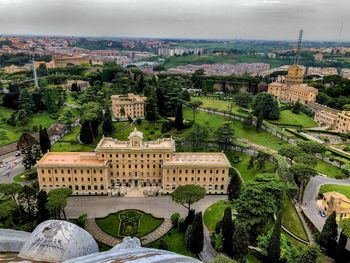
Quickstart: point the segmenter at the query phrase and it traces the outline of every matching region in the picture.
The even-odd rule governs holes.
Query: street
[[[6,154],[0,156],[0,161],[3,161],[2,167],[0,169],[0,183],[9,183],[13,182],[13,177],[20,173],[24,172],[25,169],[21,161],[22,159],[20,156],[16,158],[16,152]],[[4,176],[5,171],[10,171],[9,175]],[[6,164],[7,162],[7,165],[3,165]]]

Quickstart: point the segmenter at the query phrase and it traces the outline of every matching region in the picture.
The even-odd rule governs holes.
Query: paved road
[[[138,209],[148,213],[150,213],[157,217],[170,218],[174,212],[178,211],[183,217],[187,215],[187,209],[183,207],[183,206],[172,201],[170,196],[150,197],[134,197],[126,198],[128,197],[86,196],[73,196],[68,199],[68,203],[66,209],[66,213],[68,217],[73,218],[79,217],[82,213],[87,213],[88,218],[95,218],[107,216],[108,214],[127,209]],[[220,200],[227,200],[227,195],[209,195],[192,206],[194,207],[198,213],[200,211],[204,212],[207,207]]]
[[[302,208],[305,214],[313,223],[320,232],[325,222],[325,218],[321,217],[319,213],[320,210],[316,202],[316,201],[320,187],[324,184],[348,185],[350,186],[350,179],[339,180],[327,177],[320,176],[316,176],[311,178],[304,192]]]
[[[0,168],[0,183],[9,183],[13,182],[13,177],[18,174],[23,172],[25,169],[21,162],[21,157],[17,157],[15,156],[16,152],[6,154],[0,156],[0,160],[8,164],[7,166]],[[8,176],[4,176],[5,171],[10,171],[10,175]]]

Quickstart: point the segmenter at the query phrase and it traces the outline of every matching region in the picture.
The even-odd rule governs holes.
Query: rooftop
[[[36,165],[37,167],[50,166],[75,166],[88,165],[92,167],[104,167],[108,165],[104,162],[106,161],[98,160],[97,154],[93,152],[86,153],[74,152],[48,152],[38,161]]]
[[[343,194],[333,191],[329,192],[323,193],[323,195],[326,199],[330,199],[332,197],[337,199],[341,199],[341,200],[346,202],[350,202],[350,200]]]
[[[173,159],[170,161],[164,161],[164,166],[178,165],[182,165],[187,166],[185,165],[200,166],[207,166],[214,165],[217,167],[229,167],[231,166],[229,162],[224,153],[220,152],[221,153],[201,153],[195,152],[197,153],[176,153],[173,155]]]

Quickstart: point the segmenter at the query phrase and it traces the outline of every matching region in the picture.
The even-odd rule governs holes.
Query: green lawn
[[[191,99],[194,100],[198,100],[202,102],[203,103],[201,106],[201,107],[206,108],[214,108],[220,111],[227,111],[230,104],[228,101],[218,100],[213,99],[209,98],[199,97],[195,97]],[[242,108],[239,106],[235,104],[234,105],[231,112],[236,113],[238,113]]]
[[[119,234],[120,221],[119,214],[125,211],[120,211],[120,212],[108,215],[107,217],[95,219],[97,224],[102,230],[110,235],[119,238],[123,238]],[[140,211],[143,214],[141,220],[140,218],[140,222],[138,230],[137,237],[141,237],[151,232],[157,228],[162,224],[163,220],[164,219],[158,218],[156,218],[149,214],[144,213]],[[128,211],[132,211],[134,210],[130,210]]]
[[[207,228],[212,233],[215,229],[216,224],[221,220],[222,220],[226,207],[230,207],[233,208],[234,204],[229,201],[223,200],[215,203],[206,209],[203,218],[204,223]]]
[[[15,182],[22,182],[30,180],[35,180],[33,179],[37,178],[37,173],[36,169],[33,168],[33,169],[25,171],[21,173],[16,175],[13,179]]]
[[[317,160],[317,165],[315,169],[320,173],[325,174],[330,177],[336,178],[338,176],[342,176],[343,174],[343,172],[338,168],[325,162],[321,160]]]
[[[145,120],[143,120],[140,125],[134,124],[122,131],[120,130],[122,129],[130,124],[129,122],[116,122],[113,124],[115,128],[115,132],[112,136],[113,138],[117,138],[119,140],[128,140],[128,138],[129,134],[133,131],[135,127],[144,133],[144,140],[154,140],[159,138],[163,136],[161,132],[161,128],[162,124],[161,122],[149,122]]]
[[[298,114],[293,113],[291,110],[284,110],[280,112],[280,116],[278,121],[272,121],[272,123],[274,123],[284,125],[298,125],[308,128],[317,126],[317,124],[312,118],[305,114],[306,113],[301,112]]]
[[[265,162],[265,166],[263,169],[259,170],[255,167],[251,168],[252,169],[247,169],[250,158],[250,155],[249,155],[245,153],[235,152],[230,152],[226,155],[230,161],[232,166],[234,167],[240,172],[244,182],[248,182],[253,181],[257,173],[274,173],[277,167],[273,164],[269,162]],[[232,161],[232,157],[239,157],[243,160],[237,163],[233,163]]]
[[[345,195],[346,196],[350,199],[350,186],[343,185],[339,185],[325,184],[326,185],[322,185],[319,191],[319,194],[323,194],[324,193],[333,191],[338,192]]]
[[[301,221],[295,209],[291,199],[287,197],[285,203],[285,205],[282,210],[282,224],[290,231],[300,238],[306,241],[308,241],[307,235],[304,229]]]
[[[80,126],[76,126],[71,132],[62,138],[52,146],[50,151],[57,152],[87,152],[95,150],[93,149],[95,148],[84,145],[78,143],[77,138],[78,135],[80,130]]]
[[[271,148],[272,149],[277,150],[283,145],[287,144],[287,143],[275,136],[265,131],[257,132],[256,131],[255,127],[250,127],[252,128],[245,129],[242,122],[236,120],[232,120],[232,126],[234,130],[235,137],[247,140],[252,143]],[[213,137],[213,135],[217,128],[223,123],[229,121],[229,118],[225,117],[226,116],[217,115],[205,112],[197,111],[196,116],[196,122],[200,124],[205,125],[212,131],[209,137]],[[184,108],[184,118],[189,119],[187,120],[192,120],[192,110],[188,108]]]
[[[80,107],[81,106],[72,96],[70,92],[68,92],[67,95],[66,103],[68,103],[68,104]]]
[[[164,239],[168,247],[167,251],[171,251],[182,255],[194,257],[194,256],[186,247],[185,242],[185,238],[184,233],[178,231],[177,229],[173,228],[161,239]],[[160,240],[159,240],[147,245],[147,247],[155,248],[159,248],[159,244]]]

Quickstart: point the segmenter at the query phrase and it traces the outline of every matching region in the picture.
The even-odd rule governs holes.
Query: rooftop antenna
[[[33,74],[34,80],[34,85],[36,89],[39,89],[38,80],[37,72],[36,70],[34,58],[33,56],[32,61]]]
[[[298,40],[296,53],[294,61],[294,64],[298,65],[300,60],[300,54],[301,44],[303,36],[303,30],[302,28],[299,32],[299,35]]]
[[[342,35],[343,29],[343,21],[341,21],[339,33],[338,40],[338,42],[341,42]]]

